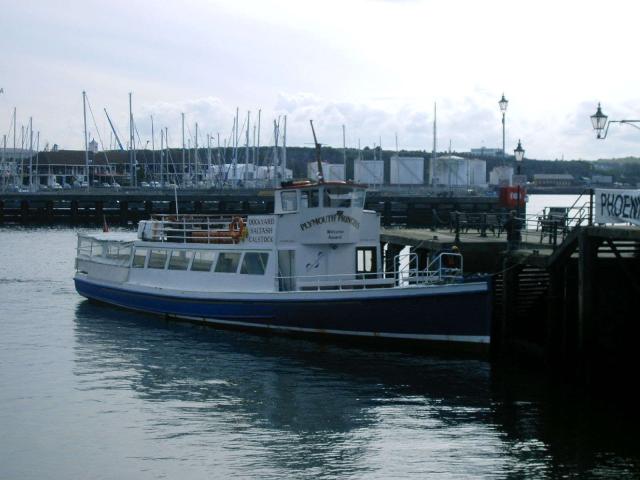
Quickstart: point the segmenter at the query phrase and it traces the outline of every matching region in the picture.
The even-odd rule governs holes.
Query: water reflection
[[[515,372],[492,372],[486,361],[422,356],[410,354],[361,350],[273,336],[262,336],[183,325],[83,302],[77,306],[75,322],[76,352],[75,372],[82,388],[110,395],[119,390],[134,397],[124,402],[145,412],[140,424],[151,438],[166,445],[179,445],[215,459],[217,465],[265,476],[292,475],[315,477],[353,476],[404,476],[414,473],[456,477],[505,475],[528,476],[615,473],[618,477],[637,473],[638,452],[623,423],[609,425],[613,415],[548,386],[541,380]],[[603,423],[594,421],[601,412],[607,420]],[[134,400],[143,400],[142,408]]]

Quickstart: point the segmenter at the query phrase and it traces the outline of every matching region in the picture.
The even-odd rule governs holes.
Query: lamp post
[[[504,93],[503,93],[501,98],[499,102],[499,106],[502,113],[502,143],[503,159],[505,156],[505,117],[508,104],[508,100],[505,98]]]
[[[525,151],[522,147],[520,139],[519,138],[517,147],[514,150],[514,155],[516,163],[517,168],[517,172],[518,178],[521,174],[521,165],[524,159],[524,155]],[[516,218],[519,219],[520,211],[521,195],[521,191],[520,182],[518,182],[517,187],[517,195]],[[519,226],[521,225],[519,222]]]
[[[602,113],[601,106],[599,102],[596,113],[590,117],[592,122],[592,126],[596,132],[596,139],[605,139],[607,135],[609,127],[612,123],[616,123],[627,124],[636,128],[640,130],[640,127],[636,124],[640,123],[640,120],[608,120],[608,116]]]

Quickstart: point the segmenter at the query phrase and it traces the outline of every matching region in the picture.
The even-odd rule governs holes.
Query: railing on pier
[[[476,230],[482,237],[486,237],[489,231],[498,236],[503,232],[507,232],[507,238],[515,236],[519,242],[524,234],[526,243],[547,243],[554,248],[558,246],[575,227],[593,224],[593,189],[584,189],[570,207],[545,207],[542,214],[521,214],[515,217],[513,226],[508,225],[509,214],[503,213],[480,213],[470,214],[463,212],[451,212],[450,231],[455,233],[455,241],[460,242],[460,233],[466,233],[470,230]]]
[[[234,244],[238,243],[247,235],[248,231],[246,226],[247,216],[239,215],[227,216],[215,215],[199,215],[195,214],[179,215],[161,214],[163,215],[152,215],[150,221],[142,221],[139,228],[143,240],[178,243]]]
[[[347,290],[364,290],[399,287],[419,286],[456,283],[461,281],[463,277],[463,260],[462,255],[451,252],[442,252],[430,261],[425,269],[418,269],[418,258],[415,253],[395,255],[394,264],[398,266],[395,271],[348,274],[334,274],[299,276],[276,276],[276,284],[279,291],[324,291]]]

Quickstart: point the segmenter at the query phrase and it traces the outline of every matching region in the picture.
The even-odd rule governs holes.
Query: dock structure
[[[482,236],[478,231],[457,234],[448,230],[385,229],[381,237],[387,261],[408,245],[422,259],[455,245],[463,252],[465,272],[488,274],[492,285],[493,304],[492,354],[495,359],[513,359],[544,366],[555,374],[589,383],[621,377],[634,372],[637,364],[636,346],[640,333],[640,325],[638,309],[640,294],[640,227],[592,225],[586,222],[555,235],[544,234],[541,229],[525,231],[517,248],[510,248],[503,234]],[[558,241],[549,244],[548,237]]]
[[[177,196],[180,213],[203,214],[259,214],[272,212],[274,204],[274,190],[188,190],[154,189],[120,190],[110,189],[94,189],[90,192],[71,190],[31,193],[0,193],[0,224],[41,224],[102,225],[104,218],[111,224],[125,225],[149,218],[150,214],[170,214],[175,212],[175,200]],[[464,212],[471,215],[482,215],[489,211],[499,215],[503,210],[497,197],[477,196],[434,196],[381,192],[368,192],[365,208],[380,212],[382,224],[386,226],[436,227],[450,224],[453,212]]]

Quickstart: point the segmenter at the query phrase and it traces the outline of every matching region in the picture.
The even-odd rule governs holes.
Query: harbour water
[[[0,228],[0,477],[4,479],[307,478],[637,478],[640,474],[640,453],[635,409],[611,393],[588,400],[583,391],[548,381],[534,372],[493,367],[486,360],[377,351],[271,336],[263,336],[190,326],[87,302],[75,293],[72,281],[76,231],[71,229],[31,229]]]

